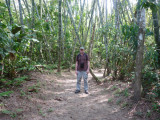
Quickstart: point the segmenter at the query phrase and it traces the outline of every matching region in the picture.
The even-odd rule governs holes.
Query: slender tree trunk
[[[24,4],[27,9],[28,15],[30,19],[30,10],[29,9],[27,0],[23,0],[23,2]]]
[[[103,75],[103,77],[105,77],[106,68],[108,70],[110,69],[108,68],[108,42],[107,42],[107,34],[105,34],[103,35],[104,43],[105,43],[105,48],[106,48],[106,67],[105,67],[105,70]],[[100,14],[100,23],[101,23],[101,25],[103,27],[103,17],[102,17],[102,13],[100,8],[100,5],[99,5],[99,0],[98,1],[99,14]],[[107,13],[108,11],[106,10],[106,24],[105,25],[107,25],[107,16],[109,15]],[[106,6],[107,6],[107,3],[106,3]],[[106,0],[106,2],[108,1]],[[107,9],[107,8],[106,9]]]
[[[90,57],[91,59],[91,53],[93,45],[94,40],[95,28],[95,24],[93,25],[93,29],[92,38],[91,37],[89,47],[88,50],[88,56],[90,60],[91,61]],[[91,66],[89,70],[92,76],[96,81],[97,82],[101,82],[99,80],[93,72],[91,68]]]
[[[35,11],[35,4],[34,0],[32,0],[32,21],[31,25],[32,31],[32,37],[34,37],[33,35],[34,33],[34,29],[33,31],[35,24],[35,15],[34,17],[35,13],[34,15]],[[33,60],[34,59],[33,52],[33,42],[31,41],[30,55],[30,56],[32,59]]]
[[[127,8],[125,4],[125,0],[123,0],[124,8],[127,14],[128,18],[131,24],[131,19],[129,14],[129,10]]]
[[[152,14],[154,29],[154,33],[155,41],[157,46],[158,60],[159,68],[160,66],[160,39],[159,34],[160,36],[159,31],[159,26],[160,28],[158,21],[158,19],[157,8],[152,8]],[[150,0],[151,2],[155,2],[155,0]]]
[[[49,19],[50,23],[51,21],[51,26],[52,26],[51,31],[54,31],[52,29],[54,29],[53,21],[52,20],[54,19],[51,18],[51,14],[50,14],[46,3],[45,0],[43,0],[44,4],[45,7],[48,15],[47,15]],[[47,17],[46,16],[46,18],[47,18]]]
[[[105,66],[104,74],[103,74],[103,77],[107,76],[105,74],[106,73],[106,69],[107,69],[107,75],[109,75],[110,72],[110,69],[109,69],[109,60],[108,60],[108,39],[107,39],[107,35],[109,35],[106,33],[106,35],[104,36],[105,48],[106,48],[106,66]],[[107,8],[107,0],[106,0],[106,26],[108,21],[108,8]],[[106,28],[107,29],[107,28]],[[107,30],[106,31],[107,31]]]
[[[5,0],[6,2],[6,3],[8,10],[10,18],[10,25],[12,25],[14,23],[11,11],[10,6],[10,0]]]
[[[61,47],[62,33],[62,19],[61,10],[61,6],[62,0],[59,0],[59,9],[58,7],[59,15],[58,19],[59,21],[59,30],[58,37],[59,35],[58,44],[59,44],[58,49],[59,47],[58,52],[58,68],[57,72],[61,72],[61,67],[60,69],[61,65]]]
[[[89,25],[87,30],[85,38],[85,41],[84,46],[86,43],[87,39],[90,26],[91,22],[93,18],[94,11],[96,2],[96,0],[94,0],[93,3],[91,10],[91,16],[89,21]]]
[[[122,14],[126,24],[127,24],[127,22],[124,11],[121,1],[119,3],[121,7],[122,11]]]
[[[127,0],[129,9],[130,9],[133,20],[134,24],[136,22],[133,12],[131,5],[129,0]]]
[[[76,34],[77,39],[79,40],[80,46],[82,46],[82,43],[79,36],[78,31],[76,27],[76,25],[72,16],[71,10],[69,4],[67,0],[66,1],[66,3],[68,8],[68,12],[70,16],[71,20],[72,23]]]
[[[138,13],[138,17],[137,19],[139,27],[138,38],[138,47],[136,57],[135,75],[135,80],[133,81],[134,95],[134,97],[133,95],[135,101],[139,101],[141,98],[141,88],[142,84],[141,86],[142,70],[143,58],[144,48],[145,32],[145,9],[139,8]],[[138,5],[139,5],[140,0],[139,0]]]
[[[22,9],[21,0],[18,0],[19,6],[19,11],[20,17],[20,21],[22,28],[23,33],[24,32],[23,25],[24,25],[23,20]]]
[[[17,20],[19,24],[19,18],[16,7],[15,2],[15,0],[13,0],[13,3],[16,14]]]
[[[42,18],[42,0],[39,0],[40,12],[40,18]]]

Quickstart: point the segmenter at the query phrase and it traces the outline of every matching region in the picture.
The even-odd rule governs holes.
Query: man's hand
[[[77,70],[76,72],[75,70],[76,76],[78,74]]]
[[[89,72],[89,68],[87,71],[87,75]]]

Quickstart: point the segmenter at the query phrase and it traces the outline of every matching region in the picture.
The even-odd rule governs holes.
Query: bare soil
[[[129,113],[128,109],[122,109],[122,107],[116,104],[112,104],[111,99],[112,95],[113,96],[112,92],[108,92],[103,85],[98,85],[92,78],[90,74],[88,79],[89,83],[89,94],[85,94],[83,88],[83,79],[82,82],[81,91],[78,95],[74,93],[76,84],[76,76],[74,72],[64,72],[60,75],[53,71],[51,74],[44,73],[44,74],[37,72],[30,73],[31,79],[30,81],[26,81],[20,88],[12,88],[16,91],[8,98],[0,99],[1,104],[0,105],[0,111],[3,111],[5,109],[12,112],[8,115],[1,113],[0,116],[0,120],[145,120],[142,118],[135,118],[131,115]],[[97,72],[96,75],[98,76],[102,76],[102,73]],[[19,108],[23,111],[16,112]]]

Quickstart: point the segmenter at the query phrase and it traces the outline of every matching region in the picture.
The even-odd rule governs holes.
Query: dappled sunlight
[[[47,111],[47,108],[43,106],[45,106],[53,108],[57,108],[51,113],[53,114],[47,114],[50,115],[45,118],[47,119],[56,117],[57,119],[62,119],[66,118],[68,120],[73,119],[71,118],[78,119],[78,117],[82,116],[84,117],[80,117],[85,120],[89,115],[92,118],[98,119],[105,118],[109,117],[120,112],[120,111],[119,107],[118,107],[108,104],[109,98],[110,100],[110,95],[108,95],[105,91],[115,87],[111,85],[106,89],[102,88],[102,87],[97,85],[92,78],[90,74],[88,77],[89,89],[89,94],[85,94],[84,91],[84,82],[82,78],[81,83],[81,91],[79,94],[75,94],[74,92],[76,88],[76,76],[72,77],[72,73],[68,73],[66,77],[64,73],[61,78],[55,77],[56,81],[52,83],[48,82],[46,86],[50,88],[50,89],[44,88],[46,89],[41,89],[43,96],[39,96],[30,99],[37,104],[41,104],[43,107],[42,106],[43,111]],[[100,77],[101,77],[103,73],[95,73]],[[54,88],[53,89],[47,85],[52,84],[53,84]],[[113,117],[118,118],[118,114]],[[46,81],[51,78],[47,78]],[[96,116],[95,112],[96,113],[98,114]]]

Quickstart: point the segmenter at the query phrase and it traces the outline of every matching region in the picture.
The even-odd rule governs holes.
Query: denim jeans
[[[88,90],[88,82],[87,78],[88,80],[88,75],[86,71],[76,71],[78,72],[77,75],[77,84],[76,89],[79,90],[80,90],[81,86],[81,81],[83,75],[84,83],[84,90]]]

